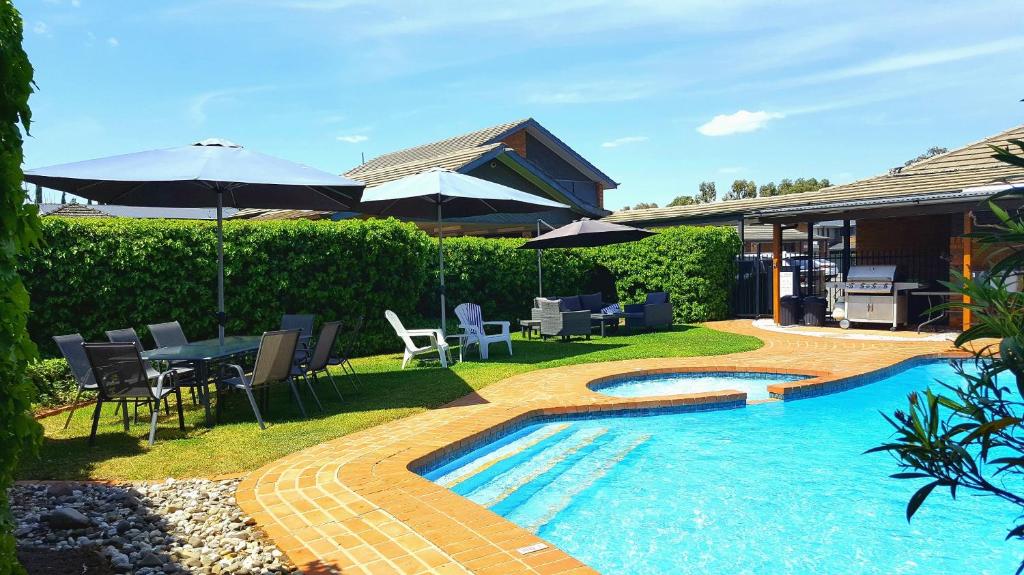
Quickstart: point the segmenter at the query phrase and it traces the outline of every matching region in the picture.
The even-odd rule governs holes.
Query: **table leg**
[[[210,396],[208,385],[208,364],[204,361],[200,361],[196,363],[196,372],[200,400],[204,408],[205,420],[206,427],[213,427]]]

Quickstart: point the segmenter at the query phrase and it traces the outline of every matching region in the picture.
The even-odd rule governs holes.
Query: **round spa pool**
[[[637,376],[625,376],[606,380],[590,385],[595,392],[617,397],[637,397],[660,396],[728,390],[745,391],[748,400],[760,400],[769,398],[767,386],[776,383],[792,382],[812,377],[798,374],[781,374],[760,372],[702,371],[653,374]]]

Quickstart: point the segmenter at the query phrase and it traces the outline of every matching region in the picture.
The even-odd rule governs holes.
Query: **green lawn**
[[[492,345],[490,361],[480,362],[472,349],[466,362],[444,370],[435,363],[414,363],[400,371],[400,354],[374,356],[353,360],[363,384],[355,390],[350,381],[336,377],[346,398],[341,402],[324,378],[318,393],[324,404],[324,414],[311,409],[311,419],[302,419],[286,388],[281,384],[272,391],[268,430],[260,432],[243,394],[229,396],[220,423],[211,429],[200,426],[203,411],[186,399],[186,433],[177,431],[176,415],[161,418],[155,447],[147,447],[148,417],[125,433],[112,405],[105,406],[94,448],[87,445],[92,407],[77,410],[67,431],[62,429],[66,413],[42,420],[46,436],[37,458],[24,461],[17,475],[22,479],[146,479],[209,476],[252,470],[281,456],[337,437],[441,405],[510,376],[528,371],[572,364],[640,358],[716,355],[757,349],[762,344],[756,338],[720,332],[703,327],[680,326],[669,332],[618,336],[571,342],[514,339],[514,356],[510,358],[500,345]],[[307,409],[313,402],[306,396]]]

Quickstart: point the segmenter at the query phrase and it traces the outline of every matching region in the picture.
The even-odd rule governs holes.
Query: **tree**
[[[778,186],[778,195],[784,195],[788,194],[818,191],[823,188],[831,185],[827,178],[817,179],[818,178],[799,178],[795,180],[785,179],[781,180]]]
[[[905,162],[902,166],[906,167],[932,157],[943,154],[948,152],[948,149],[944,147],[932,146],[925,152],[912,159]]]
[[[13,525],[7,494],[20,458],[35,448],[41,436],[40,426],[30,415],[32,388],[25,375],[26,362],[35,357],[36,352],[26,330],[29,302],[28,294],[17,272],[17,265],[21,255],[39,240],[40,228],[36,205],[25,203],[27,193],[21,188],[23,153],[22,127],[28,133],[31,116],[28,100],[32,91],[33,69],[22,47],[23,33],[22,19],[10,0],[0,0],[0,220],[4,221],[0,229],[0,288],[0,346],[0,575],[21,574],[24,570],[16,563],[15,542],[11,529]]]
[[[769,182],[769,183],[761,185],[758,193],[759,197],[770,197],[774,196],[779,195],[778,188],[774,182]]]
[[[973,343],[977,374],[958,364],[959,385],[943,383],[938,390],[910,393],[907,408],[884,416],[895,430],[895,438],[868,451],[885,451],[895,456],[902,469],[893,478],[914,480],[929,479],[908,501],[906,513],[908,522],[936,487],[948,488],[955,499],[959,489],[996,497],[1015,507],[1019,517],[1006,538],[1024,539],[1024,494],[1020,481],[1024,476],[1024,368],[1024,295],[1009,288],[1024,267],[1024,211],[1007,212],[998,204],[1000,200],[1020,201],[1024,196],[1019,190],[994,195],[987,203],[999,222],[969,236],[1004,257],[990,269],[987,279],[977,280],[952,271],[953,281],[945,283],[951,291],[970,297],[969,303],[953,302],[940,307],[970,309],[973,319],[972,326],[956,339],[957,347]],[[1024,169],[1024,140],[1010,140],[1022,153],[993,146],[993,158]],[[995,338],[1000,342],[993,346],[983,345],[982,338]]]
[[[695,203],[700,204],[713,202],[717,199],[717,195],[715,182],[711,181],[702,181],[699,186],[699,193],[694,197]]]
[[[723,200],[745,199],[757,197],[757,185],[753,180],[739,179],[733,181],[730,191],[723,196]]]
[[[667,207],[671,207],[691,205],[698,203],[693,196],[680,195],[675,198],[667,204]]]
[[[649,202],[651,203],[645,202],[641,202],[632,207],[636,210],[645,209],[657,208],[659,207],[657,203]]]

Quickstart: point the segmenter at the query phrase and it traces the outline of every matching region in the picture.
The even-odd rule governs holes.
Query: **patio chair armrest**
[[[171,389],[175,386],[174,382],[175,372],[172,370],[168,370],[160,373],[157,377],[157,381],[155,398],[159,400],[162,396],[162,394],[166,380],[169,380],[168,389]]]
[[[490,325],[495,326],[501,326],[501,333],[506,336],[510,331],[510,327],[511,323],[508,321],[487,321],[483,322],[484,327]]]
[[[624,307],[624,312],[629,313],[644,312],[646,304],[626,304]]]

